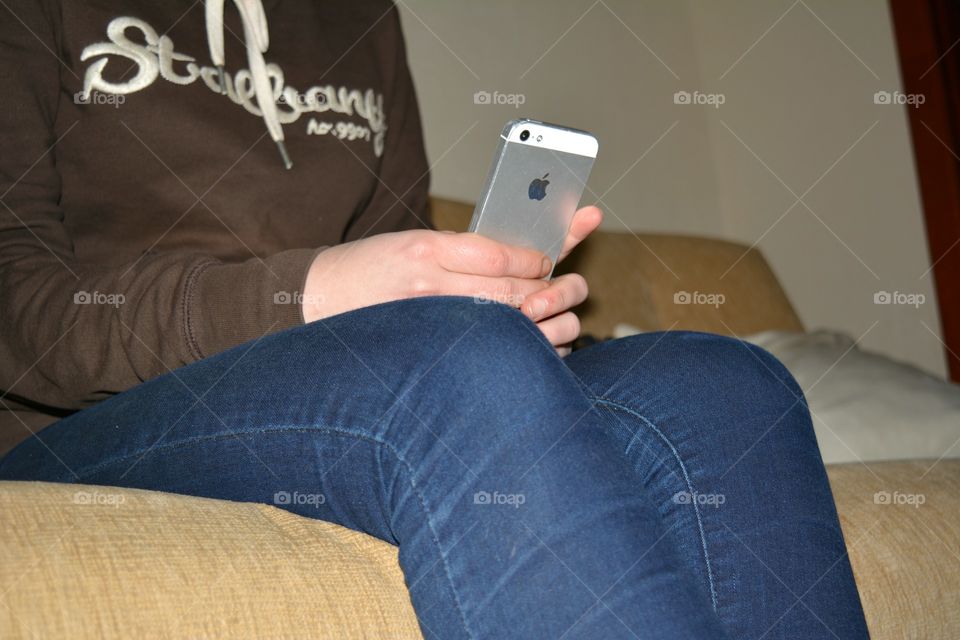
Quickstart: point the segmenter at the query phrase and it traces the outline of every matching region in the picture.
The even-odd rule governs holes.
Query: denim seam
[[[691,496],[695,496],[696,492],[683,461],[674,445],[659,428],[647,418],[629,407],[604,397],[596,397],[593,401],[597,404],[620,410],[633,416],[649,427],[666,443],[677,462],[681,470]],[[695,513],[704,560],[707,570],[707,575],[710,592],[711,601],[714,611],[717,611],[718,604],[713,575],[701,513],[695,499],[690,501]],[[635,434],[624,452],[627,453],[639,436]]]
[[[79,482],[101,468],[157,450],[174,450],[201,442],[226,439],[241,435],[250,435],[270,433],[302,432],[300,433],[317,432],[332,433],[378,444],[386,448],[405,466],[410,477],[410,485],[416,495],[422,509],[427,516],[426,521],[430,529],[431,535],[440,555],[457,610],[468,638],[475,638],[468,625],[450,570],[447,558],[440,543],[434,526],[429,516],[430,512],[427,507],[425,498],[414,482],[414,474],[411,466],[389,442],[368,436],[354,433],[346,430],[326,427],[281,427],[275,428],[240,431],[222,434],[195,437],[156,447],[152,447],[145,452],[139,452],[123,456],[106,461],[84,470],[77,477]]]

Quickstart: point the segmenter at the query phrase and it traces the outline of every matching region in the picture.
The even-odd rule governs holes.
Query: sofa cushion
[[[0,548],[0,605],[0,638],[228,637],[421,638],[399,567],[394,546],[325,522],[303,518],[272,507],[129,489],[26,482],[0,482],[0,529],[5,537]],[[828,471],[873,640],[920,638],[931,640],[960,638],[960,562],[960,460],[829,466]]]
[[[960,638],[960,526],[960,459],[945,459],[940,461],[930,460],[831,465],[827,467],[848,550],[870,631],[872,640],[900,640],[909,638],[943,640]]]

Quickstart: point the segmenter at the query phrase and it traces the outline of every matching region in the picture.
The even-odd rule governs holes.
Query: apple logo
[[[528,190],[529,199],[540,201],[546,197],[546,189],[550,182],[551,181],[545,179],[549,176],[549,172],[542,177],[544,178],[534,179],[530,184]]]

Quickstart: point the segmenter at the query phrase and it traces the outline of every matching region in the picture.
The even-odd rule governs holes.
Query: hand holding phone
[[[316,256],[307,274],[301,307],[304,320],[309,322],[373,304],[424,295],[451,295],[481,297],[520,306],[561,354],[570,351],[564,346],[579,334],[579,321],[569,309],[586,299],[587,285],[579,274],[565,274],[548,281],[544,280],[557,260],[556,253],[550,251],[550,264],[542,265],[544,250],[527,248],[508,242],[498,242],[470,233],[456,234],[425,230],[409,230],[372,236],[326,249]],[[596,207],[586,207],[573,214],[569,232],[557,242],[561,258],[598,226],[602,215]],[[553,185],[547,185],[548,199]]]
[[[542,252],[551,260],[551,271],[545,276],[550,286],[528,295],[520,306],[521,310],[536,323],[562,356],[570,351],[566,344],[573,341],[580,333],[579,319],[570,309],[586,300],[588,290],[587,283],[580,274],[570,273],[551,279],[553,269],[564,256],[598,227],[603,215],[596,207],[577,208],[598,150],[598,141],[589,133],[528,119],[510,121],[504,128],[481,196],[477,203],[469,230],[511,245],[532,248]]]

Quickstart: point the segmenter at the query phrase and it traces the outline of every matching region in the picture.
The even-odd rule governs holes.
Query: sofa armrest
[[[397,547],[331,523],[304,518],[271,506],[223,501],[133,489],[49,483],[0,481],[0,583],[4,591],[0,608],[0,638],[286,638],[379,638],[422,639],[397,558]]]

